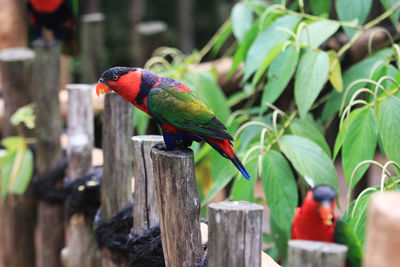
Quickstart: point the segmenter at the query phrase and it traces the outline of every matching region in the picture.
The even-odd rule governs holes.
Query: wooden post
[[[130,52],[130,59],[131,65],[135,66],[139,66],[139,62],[135,62],[140,55],[140,47],[139,49],[140,39],[139,34],[136,27],[141,20],[142,20],[145,8],[146,1],[144,0],[130,0],[130,16],[129,14],[130,22],[129,28],[130,32],[130,41],[131,45]]]
[[[134,181],[134,193],[133,228],[136,233],[140,233],[149,228],[159,223],[157,211],[157,201],[155,187],[153,168],[153,163],[150,154],[152,147],[159,142],[163,141],[162,136],[148,135],[136,136],[132,138],[133,144],[133,159]]]
[[[290,240],[289,243],[288,262],[288,266],[295,267],[343,267],[346,260],[347,246],[333,243],[320,242],[300,240]]]
[[[132,148],[130,144],[133,132],[132,119],[132,105],[115,93],[110,93],[105,96],[104,111],[103,136],[103,150],[104,156],[103,175],[101,187],[101,199],[102,219],[105,220],[109,219],[119,211],[126,207],[130,202],[132,197],[131,188],[131,180],[133,175],[132,164]],[[111,254],[109,250],[105,248],[102,251],[102,267],[115,266],[125,266],[124,263],[118,264],[114,264],[111,259]]]
[[[59,100],[59,87],[60,57],[61,46],[59,44],[45,47],[37,45],[34,47],[36,54],[33,71],[33,86],[36,109],[35,110],[36,121],[35,134],[37,139],[36,158],[37,171],[39,176],[54,167],[62,159],[62,151],[60,143],[60,138],[62,130],[62,121],[60,113]],[[38,230],[39,240],[38,267],[52,266],[56,267],[61,266],[60,256],[60,252],[64,245],[64,229],[63,206],[54,204],[39,200],[38,213]]]
[[[229,202],[225,202],[213,203],[208,206],[209,237],[208,242],[208,267],[222,266],[243,267],[257,267],[261,266],[261,258],[260,254],[262,250],[262,230],[263,208],[262,206],[244,201],[237,201]]]
[[[177,149],[173,151],[165,151],[154,147],[151,151],[151,156],[153,160],[155,184],[162,242],[166,267],[183,266],[193,266],[201,260],[203,252],[200,229],[200,202],[197,190],[194,172],[194,162],[193,152],[189,149]]]
[[[154,50],[164,44],[164,34],[167,30],[167,26],[164,22],[158,21],[152,21],[148,22],[143,22],[139,23],[136,27],[137,33],[138,31],[139,44],[132,49],[138,49],[135,52],[135,66],[143,66],[146,62],[151,56]]]
[[[178,21],[179,33],[179,46],[182,51],[186,54],[190,54],[194,48],[194,42],[193,21],[194,23],[193,14],[193,0],[177,0],[179,16],[177,16]]]
[[[92,102],[91,92],[92,86],[87,84],[69,84],[67,87],[69,93],[68,106],[68,145],[67,149],[68,163],[68,175],[71,181],[75,180],[80,176],[85,174],[92,168],[92,153],[94,137],[94,130]],[[92,228],[92,221],[84,216],[86,214],[76,213],[70,217],[70,235],[68,247],[63,249],[62,254],[64,265],[68,267],[91,267],[100,266],[100,254]]]
[[[36,201],[33,193],[33,189],[30,185],[26,192],[22,195],[9,194],[1,205],[1,238],[0,242],[2,245],[0,266],[15,267],[25,267],[34,266],[35,260],[34,232],[36,220]],[[3,137],[17,134],[16,128],[10,122],[11,115],[15,113],[17,109],[32,102],[31,86],[32,72],[32,64],[35,53],[30,49],[21,48],[14,48],[0,51],[0,72],[2,77],[3,87],[3,96],[5,101],[3,123]],[[24,127],[23,130],[24,137],[33,137],[33,132]]]
[[[95,83],[98,79],[102,73],[103,69],[103,59],[104,37],[103,31],[104,15],[101,13],[94,13],[90,14],[86,14],[81,17],[81,39],[82,61],[81,82],[86,83]]]
[[[365,260],[363,262],[364,267],[380,266],[391,267],[399,266],[400,259],[400,255],[398,248],[400,245],[400,211],[398,208],[400,204],[400,192],[386,192],[384,193],[377,193],[372,197],[369,208],[368,213]]]

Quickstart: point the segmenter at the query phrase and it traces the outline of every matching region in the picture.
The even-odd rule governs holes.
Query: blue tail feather
[[[251,178],[249,174],[243,165],[237,157],[238,156],[234,155],[234,159],[233,157],[231,160],[236,167],[248,181],[251,181]]]

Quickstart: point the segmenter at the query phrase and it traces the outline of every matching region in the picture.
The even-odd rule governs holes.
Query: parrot
[[[293,239],[308,240],[343,244],[347,246],[348,250],[346,260],[346,267],[360,267],[363,254],[362,246],[359,240],[356,236],[351,228],[333,211],[336,204],[336,192],[334,188],[329,185],[322,184],[314,187],[308,191],[301,207],[296,208],[294,218],[292,223],[291,238]]]
[[[29,19],[34,37],[34,42],[46,45],[46,43],[42,35],[42,27],[52,31],[55,40],[51,40],[51,42],[64,41],[63,51],[64,53],[73,55],[77,54],[77,48],[78,44],[76,36],[76,28],[74,18],[74,11],[71,0],[28,0],[27,2],[29,14]]]
[[[165,144],[167,150],[173,150],[177,145],[190,146],[193,141],[198,142],[205,141],[213,148],[223,156],[231,161],[247,180],[250,180],[250,175],[236,155],[232,147],[232,143],[233,139],[230,134],[226,132],[225,126],[217,119],[215,114],[200,100],[193,93],[186,85],[167,77],[158,76],[148,71],[139,68],[121,67],[114,67],[105,71],[101,76],[96,86],[96,92],[98,96],[108,93],[113,91],[132,104],[139,109],[151,116],[160,126]]]

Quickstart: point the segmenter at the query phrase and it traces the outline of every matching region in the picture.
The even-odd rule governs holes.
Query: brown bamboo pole
[[[372,198],[369,206],[367,224],[366,249],[365,258],[363,262],[364,267],[380,266],[391,267],[399,266],[400,258],[400,254],[398,251],[400,244],[400,212],[399,208],[400,202],[400,192],[386,192],[384,193],[376,193]]]
[[[209,235],[208,264],[209,267],[223,266],[242,267],[253,267],[261,266],[262,234],[263,208],[262,206],[244,201],[234,201],[232,202],[225,202],[213,203],[208,206]]]
[[[19,267],[26,267],[35,266],[35,256],[34,233],[36,218],[37,203],[30,185],[24,195],[16,195],[12,194],[8,195],[0,207],[1,215],[1,257],[0,266]],[[5,49],[0,52],[0,72],[2,77],[3,89],[3,96],[5,101],[3,123],[3,137],[5,137],[18,134],[15,126],[11,124],[10,118],[19,108],[28,104],[32,103],[31,83],[32,77],[32,64],[35,54],[31,49],[21,48],[14,48],[10,49]],[[33,137],[33,131],[23,127],[22,134],[26,137]]]
[[[153,146],[158,143],[163,141],[162,136],[148,135],[141,136],[136,136],[132,138],[133,146],[134,192],[133,226],[133,228],[136,233],[140,233],[147,229],[152,227],[159,223],[157,211],[157,205],[152,158],[151,158],[150,153]]]
[[[71,181],[75,180],[80,176],[86,174],[92,167],[92,153],[94,137],[94,131],[93,114],[91,92],[92,86],[87,84],[68,84],[67,89],[69,94],[68,105],[68,144],[67,148],[68,166],[68,175]],[[92,222],[91,218],[86,218],[84,213],[76,213],[71,216],[69,228],[70,232],[68,246],[62,250],[63,262],[66,267],[91,267],[100,266],[100,253],[93,231]]]
[[[60,54],[61,48],[59,44],[44,47],[35,44],[34,48],[36,55],[33,67],[33,89],[36,107],[35,110],[36,122],[35,133],[37,141],[36,156],[36,163],[38,175],[42,175],[56,165],[62,157],[62,151],[60,143],[60,138],[62,130],[62,122],[59,105],[59,90]],[[64,229],[63,206],[54,204],[39,200],[38,213],[38,231],[39,247],[37,255],[37,262],[39,267],[45,267],[49,266],[56,267],[61,266],[60,256],[60,252],[64,245]]]
[[[132,148],[130,144],[133,132],[132,119],[132,105],[124,100],[118,95],[114,93],[110,93],[105,96],[104,111],[103,136],[103,150],[104,156],[103,175],[101,187],[101,193],[102,219],[105,220],[109,219],[119,211],[126,207],[130,202],[132,197],[131,188],[131,180],[133,175],[132,164]],[[111,252],[106,248],[102,248],[102,267],[115,266],[127,266],[123,259],[115,259],[121,263],[113,263]]]
[[[288,266],[299,267],[307,266],[312,267],[344,267],[346,259],[346,254],[348,249],[347,246],[333,243],[319,242],[300,240],[290,240],[289,243],[288,262]]]
[[[158,212],[160,220],[160,226],[162,243],[166,267],[181,266],[193,266],[200,261],[203,255],[200,228],[200,201],[198,195],[194,173],[194,163],[193,152],[189,149],[177,149],[173,151],[167,151],[154,147],[151,151],[154,166],[155,184],[157,199]]]

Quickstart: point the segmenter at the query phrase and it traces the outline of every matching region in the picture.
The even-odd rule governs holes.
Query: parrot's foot
[[[46,41],[41,38],[37,38],[39,39],[35,39],[32,44],[33,44],[33,46],[41,47],[46,48],[52,47],[57,45],[61,42],[59,40],[55,39],[54,39],[50,41]]]
[[[164,142],[158,142],[158,143],[154,145],[154,147],[160,150],[165,151],[171,150],[172,149],[168,149]]]

